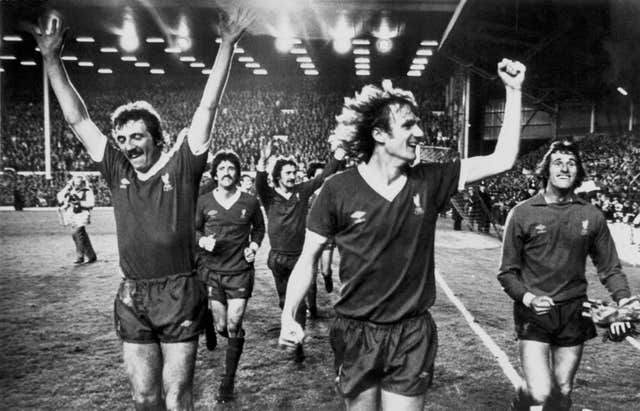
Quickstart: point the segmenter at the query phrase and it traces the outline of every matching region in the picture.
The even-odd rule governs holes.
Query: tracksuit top
[[[541,193],[515,206],[510,212],[505,229],[501,263],[498,278],[506,293],[517,301],[521,301],[527,291],[539,296],[544,295],[551,297],[556,302],[562,302],[586,296],[588,283],[585,274],[586,257],[590,255],[596,267],[599,279],[606,286],[614,300],[629,297],[630,293],[626,277],[621,270],[620,262],[603,213],[599,210],[578,197],[574,197],[571,202],[559,204],[548,204]]]

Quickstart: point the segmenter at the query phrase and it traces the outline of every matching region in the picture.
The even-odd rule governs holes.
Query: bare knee
[[[229,337],[230,336],[237,336],[239,332],[240,334],[241,328],[241,326],[239,322],[233,321],[229,321],[227,325],[227,329]]]
[[[167,391],[165,394],[165,402],[167,411],[189,410],[193,410],[193,404],[191,392],[191,388],[183,385],[182,386],[168,387]]]
[[[529,387],[528,390],[531,401],[535,404],[544,404],[546,400],[550,397],[551,393],[550,387],[540,386],[536,387]]]
[[[163,403],[163,399],[160,390],[156,389],[151,389],[142,391],[138,390],[134,390],[132,394],[135,408],[137,411],[156,410],[161,410],[164,408]]]
[[[558,390],[560,394],[566,397],[570,396],[572,392],[572,381],[561,381],[563,382],[558,382]]]

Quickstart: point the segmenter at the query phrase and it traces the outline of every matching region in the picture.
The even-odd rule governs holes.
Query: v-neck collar
[[[375,193],[389,202],[392,202],[404,188],[406,186],[408,179],[407,175],[403,174],[390,184],[386,185],[376,180],[364,163],[362,163],[356,167],[358,173],[363,180]]]
[[[240,198],[241,192],[238,188],[235,193],[232,197],[228,198],[220,197],[215,194],[219,191],[217,191],[217,189],[212,190],[212,194],[217,203],[226,210],[228,210],[233,207],[233,206],[238,200]]]

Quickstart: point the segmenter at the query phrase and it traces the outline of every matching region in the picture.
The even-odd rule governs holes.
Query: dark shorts
[[[588,299],[584,297],[571,300],[564,303],[556,303],[547,314],[538,315],[530,308],[519,302],[514,302],[514,319],[517,338],[521,340],[532,340],[547,343],[555,346],[566,347],[580,345],[597,335],[595,327],[591,319],[582,316],[582,303]]]
[[[435,358],[437,349],[437,329],[431,315],[427,313],[422,316],[410,318],[391,324],[379,324],[340,317],[336,318],[330,332],[330,341],[335,357],[336,384],[339,392],[345,397],[353,398],[369,388],[377,386],[386,391],[406,396],[416,396],[423,395],[431,385]]]
[[[194,274],[179,274],[159,279],[143,280],[134,280],[124,279],[120,284],[114,304],[115,329],[118,335],[124,341],[134,343],[167,343],[188,341],[197,339],[202,329],[203,317],[206,311],[206,292],[202,283]]]
[[[282,308],[284,304],[288,280],[299,257],[299,254],[290,254],[272,250],[268,254],[267,266],[272,272],[275,281],[276,289],[278,294],[280,307]]]
[[[247,299],[251,297],[254,284],[255,271],[253,268],[237,273],[223,273],[201,266],[198,268],[200,279],[204,282],[206,286],[208,298],[226,304],[228,299]]]

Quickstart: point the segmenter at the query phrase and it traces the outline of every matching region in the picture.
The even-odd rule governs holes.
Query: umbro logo
[[[216,210],[211,210],[207,212],[207,216],[214,217],[217,215],[218,211]]]
[[[365,220],[366,212],[362,211],[354,211],[350,216],[351,219],[353,224],[357,224],[365,222]]]
[[[165,173],[165,174],[161,176],[161,177],[163,184],[163,191],[165,191],[165,192],[173,190],[173,186],[172,186],[170,181],[170,177],[169,173]]]
[[[547,228],[546,226],[542,224],[537,224],[539,225],[536,225],[534,229],[535,229],[536,234],[543,234],[547,232]]]
[[[120,188],[123,189],[127,189],[128,185],[130,185],[131,184],[129,180],[126,178],[122,178],[120,182]]]

